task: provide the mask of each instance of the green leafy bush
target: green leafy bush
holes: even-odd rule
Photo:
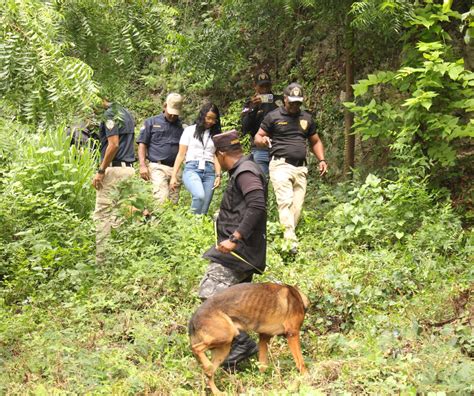
[[[9,189],[1,194],[0,209],[0,216],[2,220],[2,231],[0,235],[0,257],[2,264],[0,271],[0,282],[2,286],[2,297],[10,303],[21,301],[44,287],[48,289],[48,282],[62,271],[67,271],[85,265],[93,260],[94,238],[92,222],[81,218],[57,198],[45,195],[38,192],[33,193],[23,190]],[[63,281],[74,288],[74,280],[70,283]]]
[[[328,215],[331,232],[338,244],[346,246],[352,246],[373,247],[379,245],[390,245],[398,241],[405,242],[408,237],[424,227],[428,227],[431,219],[435,219],[438,229],[441,233],[440,238],[444,239],[445,243],[432,248],[449,250],[449,245],[460,231],[460,222],[455,217],[448,204],[438,204],[436,193],[430,193],[425,180],[418,177],[402,176],[396,181],[383,180],[371,174],[361,186],[354,189],[347,194],[353,198],[348,202],[338,205]]]
[[[46,284],[62,270],[69,270],[90,261],[94,235],[90,218],[94,203],[94,194],[90,184],[96,160],[96,154],[87,148],[78,148],[71,145],[70,138],[66,138],[64,126],[48,130],[43,134],[33,135],[24,127],[16,123],[4,122],[0,126],[0,130],[5,142],[13,141],[11,145],[5,144],[5,172],[0,191],[0,217],[2,221],[0,236],[2,266],[0,270],[0,278],[8,298],[16,301],[29,295],[40,286]],[[16,136],[10,136],[13,130]]]
[[[435,164],[450,166],[454,164],[456,157],[456,143],[459,139],[474,136],[474,122],[468,115],[474,108],[473,92],[474,82],[474,73],[465,69],[463,59],[459,59],[455,50],[448,43],[450,38],[442,23],[452,21],[457,24],[461,16],[446,6],[429,1],[424,7],[419,7],[409,23],[411,29],[407,35],[408,42],[406,48],[404,64],[397,72],[383,71],[369,75],[367,79],[360,80],[354,87],[354,94],[359,101],[345,104],[356,114],[354,127],[364,140],[375,137],[386,137],[390,139],[393,152],[404,163],[413,167],[423,166],[429,167]],[[417,40],[416,49],[412,46],[412,40]]]
[[[16,152],[17,152],[18,140],[19,138],[24,132],[25,127],[18,123],[13,122],[4,118],[0,118],[0,140],[3,142],[0,146],[0,178],[3,178],[7,170],[12,162],[14,161]]]
[[[54,390],[99,393],[153,392],[157,393],[192,392],[202,388],[200,371],[191,354],[186,333],[186,322],[199,303],[196,292],[207,263],[200,255],[215,242],[211,217],[190,215],[186,195],[179,206],[167,205],[153,210],[151,219],[144,220],[138,211],[130,217],[130,204],[147,208],[151,197],[148,185],[137,179],[124,184],[120,203],[123,208],[124,224],[113,232],[108,260],[103,267],[95,267],[92,224],[79,218],[57,200],[33,195],[16,201],[7,196],[5,202],[13,202],[2,247],[11,273],[5,279],[0,306],[0,351],[4,357],[4,369],[0,374],[0,391],[15,393]],[[440,233],[448,220],[458,222],[446,205],[428,219],[433,196],[424,191],[424,183],[383,181],[372,176],[369,182],[354,190],[351,202],[361,193],[356,205],[368,204],[373,196],[393,197],[378,215],[394,217],[389,205],[394,205],[394,212],[406,209],[402,196],[418,203],[419,211],[415,217],[419,226],[401,239],[404,244],[390,238],[368,250],[346,241],[342,246],[336,243],[333,235],[343,232],[347,223],[333,220],[347,197],[339,192],[325,199],[336,209],[323,215],[323,207],[306,214],[299,227],[300,253],[290,261],[280,253],[278,239],[281,232],[278,223],[269,223],[268,275],[255,276],[257,283],[276,278],[291,284],[298,284],[312,300],[302,331],[304,355],[310,369],[310,381],[281,380],[294,367],[285,343],[276,338],[272,344],[274,363],[269,374],[257,374],[257,367],[225,379],[229,392],[254,389],[259,392],[291,391],[302,394],[322,389],[330,393],[345,390],[382,393],[388,388],[394,392],[408,389],[458,391],[469,389],[467,357],[463,355],[471,343],[461,323],[453,335],[415,328],[416,321],[442,319],[451,314],[450,305],[458,290],[469,283],[468,246],[465,235],[454,227],[447,233]],[[443,350],[450,367],[440,366],[439,350]],[[438,232],[432,246],[427,244],[431,230]],[[450,240],[445,247],[435,244],[443,237]],[[387,186],[398,183],[398,195]],[[3,204],[1,214],[6,213],[10,206]]]
[[[59,21],[63,17],[54,10],[51,4],[36,0],[25,0],[17,1],[7,0],[0,4],[0,22],[3,28],[0,34],[0,93],[6,105],[12,107],[21,120],[37,125],[50,125],[70,117],[76,113],[88,111],[97,99],[96,95],[97,89],[92,79],[92,68],[77,58],[66,56],[66,50],[71,44],[60,35]]]
[[[96,153],[88,148],[79,148],[71,145],[70,138],[66,138],[64,126],[59,126],[54,129],[49,129],[43,134],[31,135],[26,133],[15,138],[21,142],[20,149],[16,154],[16,159],[6,176],[8,180],[17,190],[21,188],[31,193],[44,195],[57,198],[81,216],[88,217],[94,206],[94,193],[91,182],[96,165]]]

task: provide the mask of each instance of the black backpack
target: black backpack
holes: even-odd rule
[[[69,127],[66,130],[66,136],[71,139],[71,144],[78,148],[85,147],[90,147],[93,151],[99,147],[99,137],[92,127],[81,124]]]

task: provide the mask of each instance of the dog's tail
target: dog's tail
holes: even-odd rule
[[[196,315],[193,315],[190,320],[188,324],[188,334],[191,338],[195,333],[196,329],[195,330],[194,320],[194,316]]]

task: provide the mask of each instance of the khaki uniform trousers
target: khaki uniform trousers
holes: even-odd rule
[[[308,170],[306,166],[297,167],[287,163],[282,159],[272,159],[269,165],[270,177],[276,197],[278,208],[280,223],[285,227],[284,238],[293,241],[297,241],[295,230],[297,224],[299,220],[306,192]]]
[[[168,199],[177,205],[179,198],[179,193],[181,185],[181,178],[182,170],[179,171],[177,177],[178,185],[174,192],[169,187],[169,183],[172,175],[173,167],[167,166],[163,164],[149,162],[149,168],[151,181],[153,185],[153,195],[158,204],[162,204]]]
[[[110,234],[112,227],[117,228],[122,223],[117,213],[117,203],[113,197],[117,190],[117,186],[120,181],[133,177],[135,172],[133,167],[121,166],[123,167],[108,167],[105,172],[101,189],[96,191],[96,204],[93,218],[96,223],[96,258],[98,263],[102,263],[105,259],[105,255],[106,241]]]

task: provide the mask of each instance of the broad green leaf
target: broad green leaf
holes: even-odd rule
[[[417,44],[417,48],[422,52],[438,50],[440,50],[443,48],[443,44],[441,42],[437,41],[433,42],[418,42]]]
[[[443,0],[443,4],[442,11],[445,13],[451,10],[451,8],[453,0]]]
[[[395,234],[396,238],[400,240],[405,234],[403,233],[405,232],[396,232]]]
[[[361,80],[356,84],[352,85],[352,86],[354,90],[354,96],[357,97],[358,97],[366,93],[367,92],[369,87],[368,80]]]
[[[373,187],[374,187],[378,186],[381,182],[381,179],[376,176],[372,174],[369,174],[366,179],[365,182],[365,184],[367,184]]]
[[[435,21],[425,18],[421,16],[416,16],[415,18],[414,16],[413,22],[416,24],[420,24],[424,26],[424,27],[428,29],[433,25],[434,25]]]
[[[350,224],[345,227],[345,232],[348,233],[352,233],[354,231],[355,227],[355,225],[354,224]]]
[[[426,99],[420,102],[422,106],[428,110],[430,109],[432,105],[432,101],[430,99]]]
[[[464,67],[460,65],[456,65],[454,64],[448,68],[448,74],[451,79],[456,80],[457,80],[460,74],[464,71]]]

